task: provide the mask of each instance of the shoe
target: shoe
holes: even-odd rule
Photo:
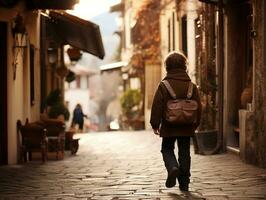
[[[182,191],[189,191],[189,186],[187,185],[179,185],[179,189]]]
[[[179,173],[179,169],[177,167],[173,167],[168,173],[168,176],[165,184],[167,188],[170,188],[175,186],[176,184],[176,178],[178,177]]]

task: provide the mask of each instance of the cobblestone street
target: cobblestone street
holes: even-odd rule
[[[0,199],[9,199],[11,200],[22,199],[28,200],[33,199],[45,199],[49,200],[58,199],[97,199],[101,200],[110,199],[152,199],[156,200],[179,199],[213,199],[217,200],[228,199],[236,200],[261,199],[266,199],[266,169],[262,169],[249,165],[243,163],[236,155],[226,154],[210,156],[194,155],[192,149],[192,174],[190,188],[190,192],[185,193],[179,191],[178,186],[171,189],[165,188],[165,180],[166,174],[162,160],[160,150],[160,139],[149,131],[132,132],[92,133],[81,135],[80,146],[76,156],[72,156],[67,152],[64,160],[49,160],[45,165],[38,160],[23,165],[7,166],[0,167]]]

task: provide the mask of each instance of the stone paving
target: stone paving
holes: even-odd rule
[[[219,200],[230,199],[235,200],[262,199],[266,199],[266,170],[245,164],[236,155],[230,154],[225,154],[209,156],[194,155],[192,148],[192,174],[190,188],[190,192],[180,192],[177,186],[168,190],[164,185],[166,174],[160,152],[160,143],[161,139],[148,131],[139,131],[137,132],[123,132],[91,133],[81,135],[80,146],[77,155],[71,156],[68,152],[64,160],[50,160],[45,164],[41,164],[39,159],[23,165],[3,166],[0,167],[0,199],[11,200],[19,200],[23,199],[28,200],[34,199],[47,200],[61,199],[66,200],[127,200],[134,199],[171,200],[198,199]]]

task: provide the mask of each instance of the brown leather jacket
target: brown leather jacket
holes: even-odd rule
[[[197,124],[193,125],[171,125],[164,120],[164,109],[165,111],[167,101],[171,99],[171,97],[164,85],[160,83],[154,97],[151,111],[151,115],[150,122],[153,129],[160,129],[160,137],[187,136],[194,136],[195,129],[196,129],[200,122],[201,112],[202,108],[198,89],[194,84],[192,99],[197,101],[199,106],[198,111],[198,115]],[[185,70],[181,69],[176,69],[169,71],[164,79],[168,80],[168,81],[177,95],[177,98],[181,98],[185,99],[187,94],[189,83],[191,81]]]

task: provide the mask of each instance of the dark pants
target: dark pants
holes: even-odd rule
[[[183,137],[179,136],[181,137],[164,137],[162,140],[162,146],[161,151],[165,165],[165,166],[168,172],[170,170],[174,167],[179,167],[180,171],[179,178],[178,176],[178,181],[180,185],[188,185],[190,181],[190,168],[191,164],[190,149],[190,137]],[[177,141],[178,147],[178,163],[174,152],[174,150],[176,141]]]
[[[76,125],[77,123],[78,125],[80,130],[83,130],[84,122],[85,121],[72,121],[71,127],[75,127]]]

